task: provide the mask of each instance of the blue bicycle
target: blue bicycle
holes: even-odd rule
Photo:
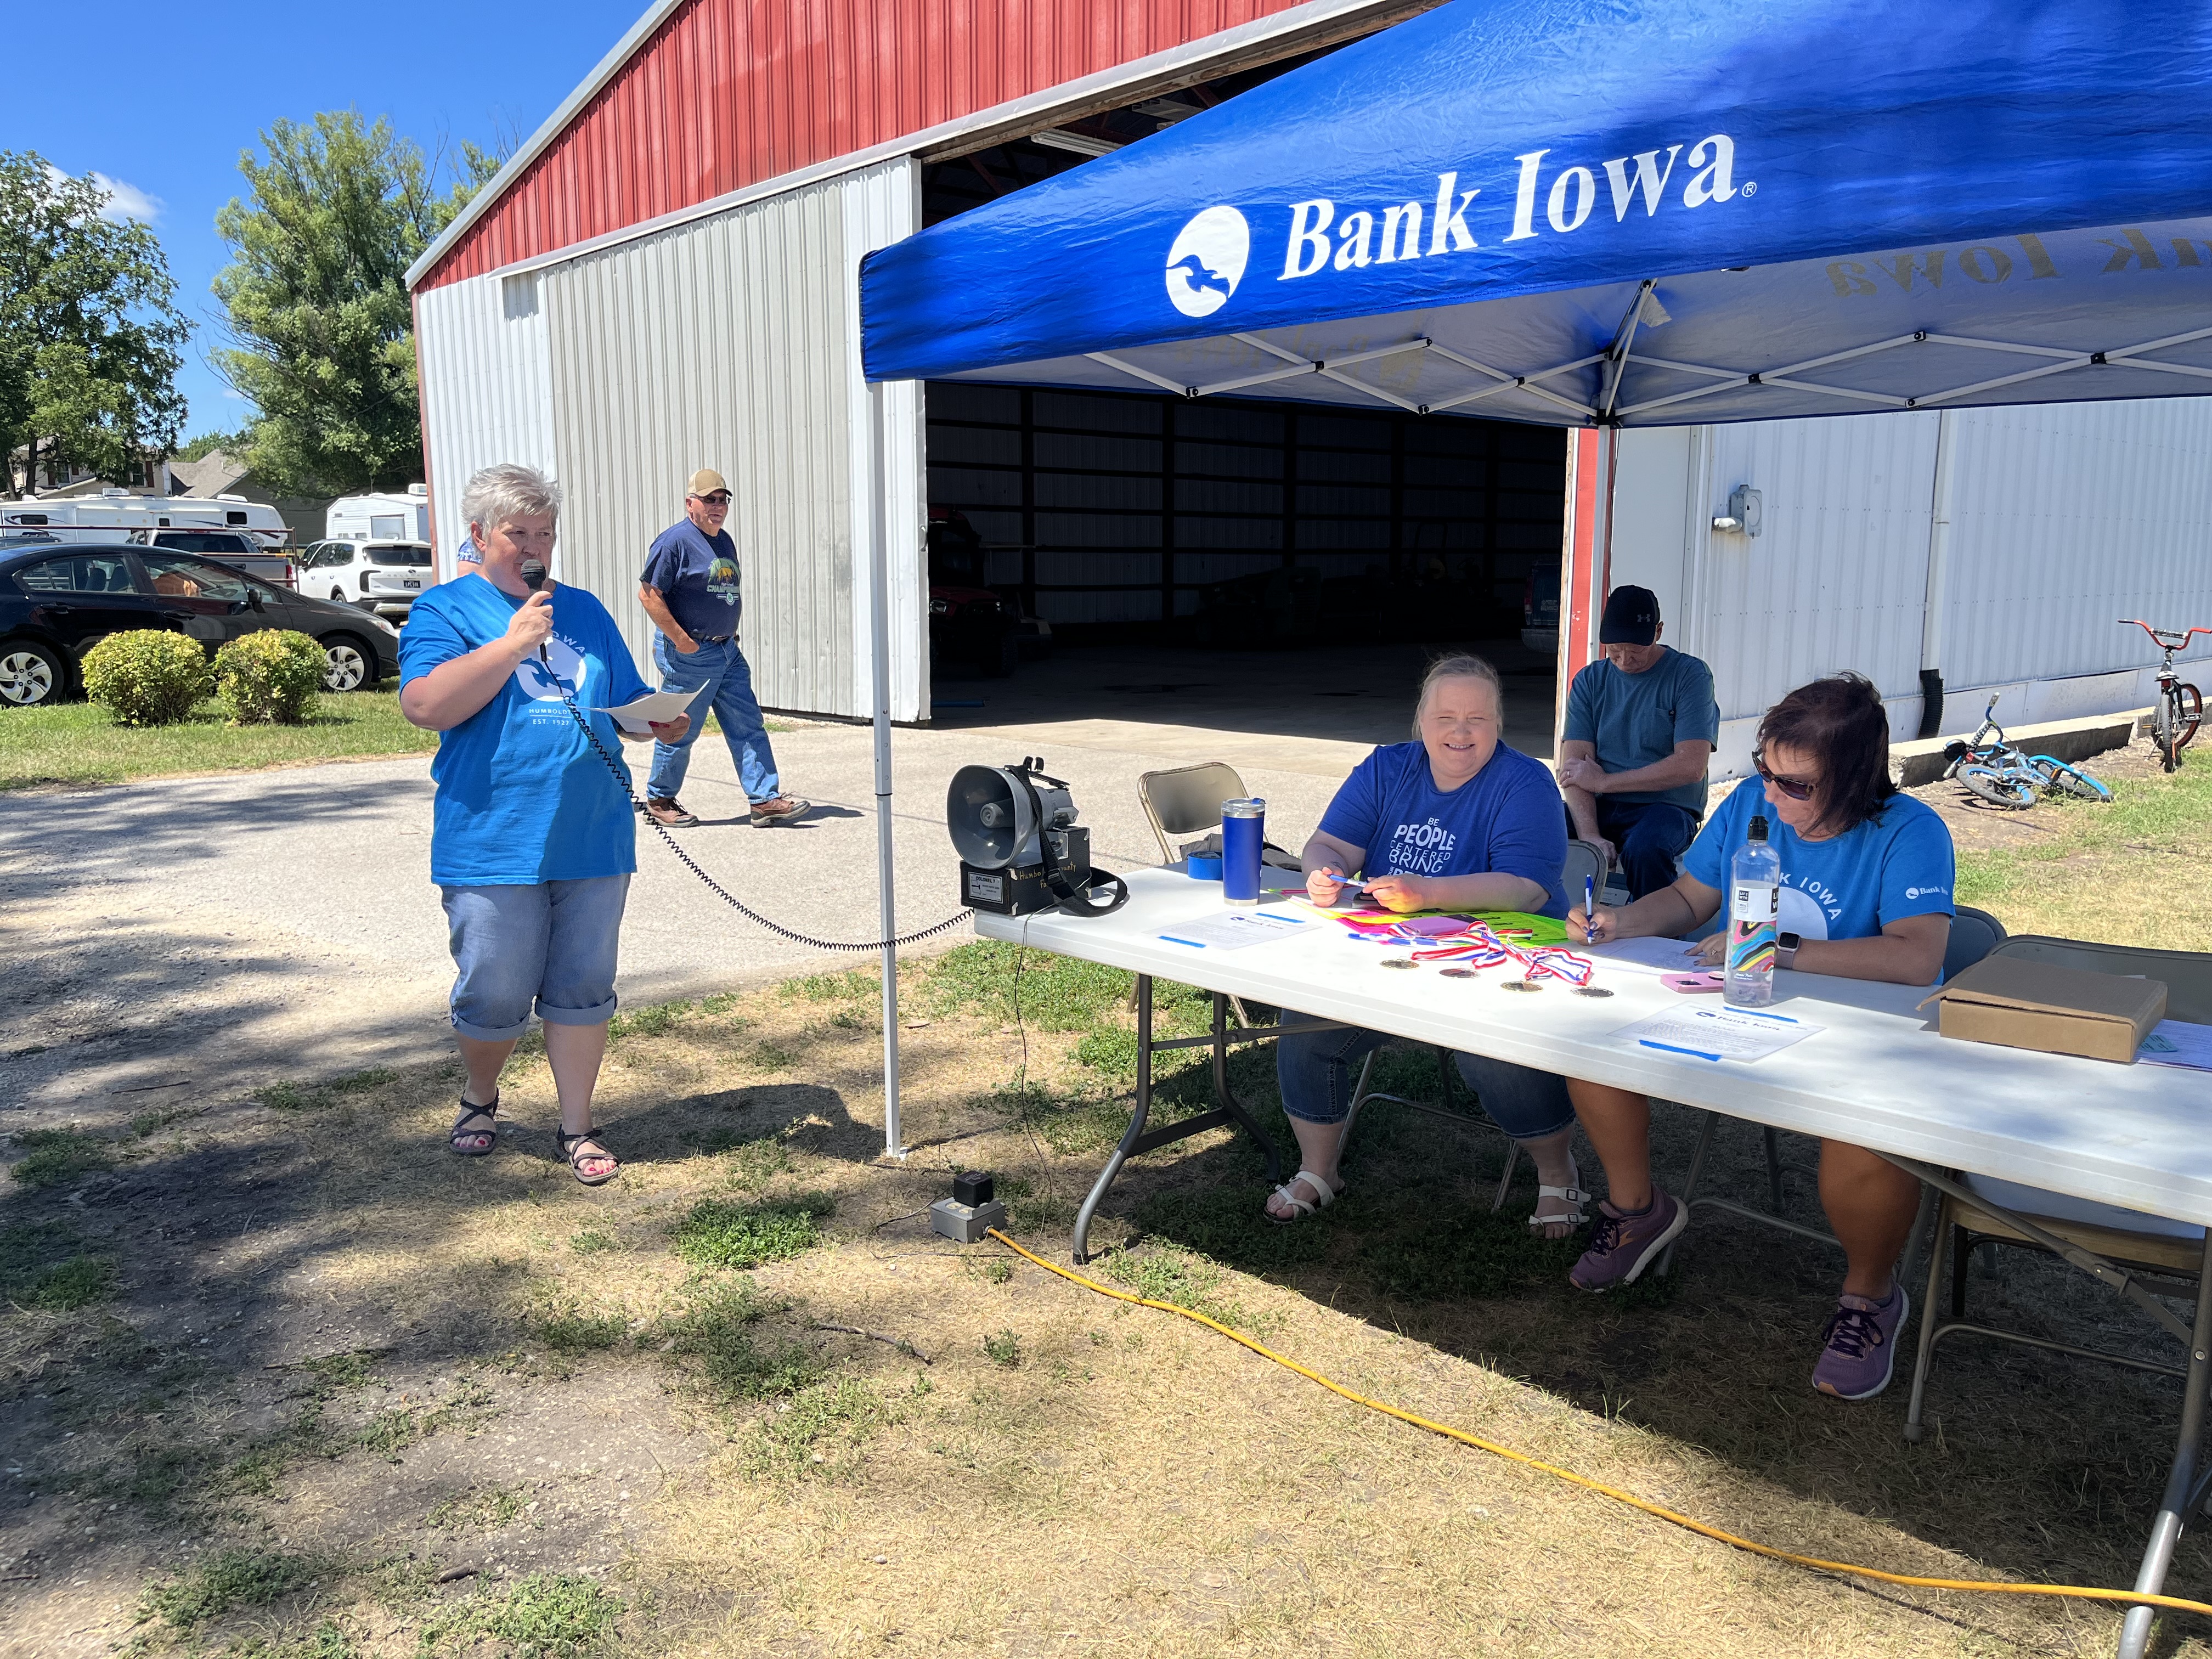
[[[2080,769],[2048,755],[2029,755],[2009,742],[1993,714],[2001,693],[1991,694],[1982,724],[1971,739],[1954,739],[1946,749],[1950,762],[1944,774],[1992,805],[2010,810],[2026,810],[2051,793],[2109,805],[2112,796],[2108,786]]]

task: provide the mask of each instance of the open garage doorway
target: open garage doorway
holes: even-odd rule
[[[1431,656],[1470,649],[1496,663],[1507,685],[1507,741],[1540,757],[1551,753],[1565,466],[1563,434],[1529,425],[1237,399],[1196,402],[1166,396],[954,383],[931,383],[925,395],[931,554],[933,724],[951,727],[1020,727],[1041,740],[1140,742],[1164,757],[1211,758],[1226,731],[1287,764],[1310,738],[1328,744],[1327,764],[1342,763],[1335,745],[1399,742],[1407,735],[1411,690]]]

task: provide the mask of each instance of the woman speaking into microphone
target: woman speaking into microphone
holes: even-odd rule
[[[401,710],[411,723],[439,732],[430,873],[441,890],[457,973],[450,1013],[467,1075],[448,1145],[459,1156],[485,1156],[496,1145],[499,1073],[537,1012],[562,1110],[556,1146],[581,1183],[599,1186],[617,1174],[618,1162],[592,1132],[592,1100],[613,1013],[619,927],[635,860],[635,821],[626,787],[580,728],[572,702],[611,756],[619,728],[600,708],[624,704],[648,691],[610,614],[592,594],[547,580],[559,506],[558,487],[533,468],[509,464],[488,467],[470,479],[461,503],[478,563],[416,599],[400,643]],[[685,715],[651,731],[672,744],[689,728]]]

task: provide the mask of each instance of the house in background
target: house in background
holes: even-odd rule
[[[322,539],[325,533],[325,514],[333,497],[285,495],[262,484],[244,459],[218,448],[196,461],[173,460],[166,465],[168,495],[210,499],[222,494],[275,507],[290,530],[292,544],[303,547]]]
[[[18,445],[7,456],[6,493],[13,497],[98,495],[104,489],[124,488],[137,492],[166,495],[179,493],[172,483],[170,464],[163,460],[137,459],[130,463],[122,479],[108,479],[55,458],[51,444],[42,441],[33,478],[27,446]]]

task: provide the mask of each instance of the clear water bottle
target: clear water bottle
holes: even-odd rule
[[[1735,854],[1731,867],[1724,998],[1729,1004],[1752,1007],[1763,1006],[1772,1001],[1778,944],[1780,865],[1778,854],[1769,842],[1768,820],[1761,814],[1750,818],[1746,844]]]

